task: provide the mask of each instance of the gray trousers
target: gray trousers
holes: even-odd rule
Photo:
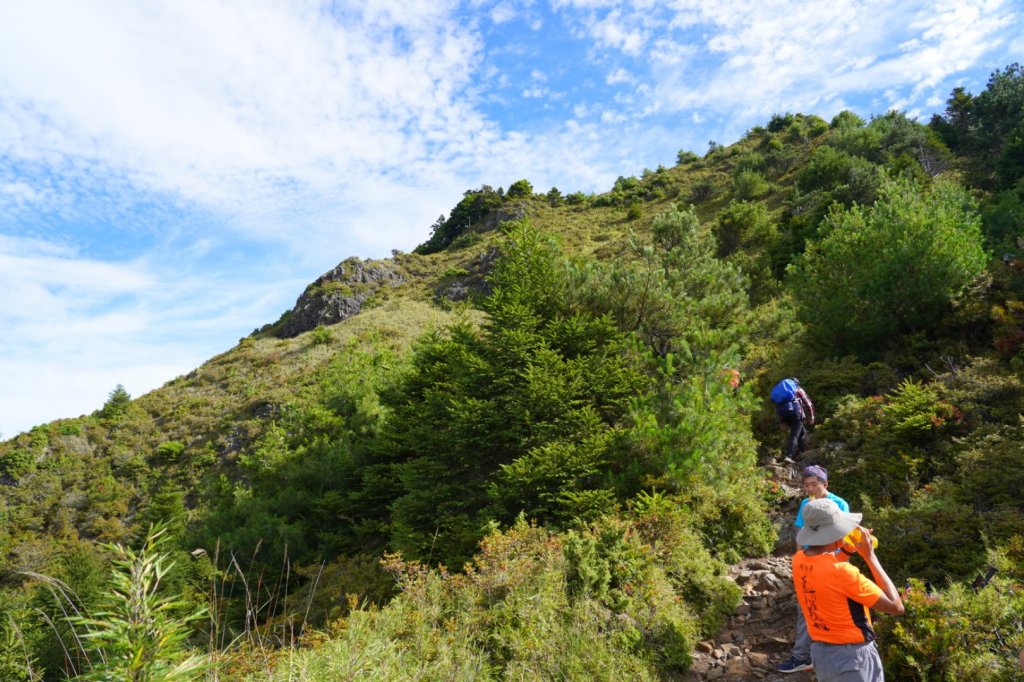
[[[837,645],[814,641],[811,646],[811,658],[814,664],[814,672],[818,682],[884,682],[884,674],[879,653],[874,642]]]
[[[811,648],[812,640],[808,631],[805,618],[799,603],[797,603],[796,608],[797,613],[796,624],[796,636],[794,646],[792,647],[791,654],[794,659],[800,661],[806,661],[811,659]]]

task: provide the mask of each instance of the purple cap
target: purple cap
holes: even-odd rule
[[[811,465],[804,468],[801,472],[801,477],[815,476],[827,482],[828,478],[827,470],[823,467],[816,465]]]

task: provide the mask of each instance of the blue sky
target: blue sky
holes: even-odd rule
[[[0,4],[0,372],[0,434],[7,438],[36,424],[96,410],[118,382],[137,396],[201,364],[290,307],[306,284],[348,256],[386,257],[392,249],[409,250],[429,236],[429,226],[470,188],[528,178],[538,190],[605,191],[617,177],[672,163],[681,148],[703,153],[710,139],[727,145],[777,112],[796,111],[829,117],[846,108],[866,117],[896,108],[927,121],[958,84],[978,93],[993,70],[1024,59],[1020,0],[771,0],[763,2],[714,0],[468,0],[239,1],[181,0],[111,4],[86,0],[11,0]]]

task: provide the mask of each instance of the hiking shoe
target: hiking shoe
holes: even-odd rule
[[[798,660],[791,656],[785,661],[777,666],[776,671],[783,673],[792,673],[809,670],[812,670],[814,666],[811,660]]]

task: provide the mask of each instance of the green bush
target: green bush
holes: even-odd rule
[[[691,151],[680,149],[677,154],[677,165],[686,165],[694,163],[700,160],[700,157],[695,153]]]
[[[330,330],[322,324],[319,325],[309,332],[309,340],[314,345],[328,345],[332,340],[332,336]]]
[[[824,134],[829,131],[830,125],[823,119],[815,115],[810,115],[807,119],[807,123],[808,133],[810,137],[817,137]]]
[[[914,583],[909,597],[905,599],[906,613],[899,619],[885,618],[878,623],[880,649],[888,678],[900,680],[946,680],[962,682],[1007,682],[1024,680],[1024,675],[1018,663],[1018,652],[1024,645],[1024,630],[1021,619],[1024,612],[1024,592],[1019,584],[997,578],[985,588],[975,592],[958,583],[927,597],[920,581]]]
[[[753,170],[741,170],[734,175],[733,182],[733,193],[739,199],[744,200],[755,199],[764,196],[770,189],[770,185],[761,173]]]
[[[1024,378],[1019,373],[1006,371],[1006,365],[993,358],[972,358],[968,364],[940,376],[947,388],[949,398],[961,412],[966,423],[972,428],[1000,425],[1015,427],[1019,424],[1020,415],[1024,413]]]
[[[512,198],[527,198],[533,195],[533,188],[531,183],[525,179],[521,179],[512,183],[509,187],[505,197]]]
[[[755,151],[752,151],[739,155],[736,159],[733,171],[735,175],[743,171],[748,171],[762,172],[766,166],[766,161],[763,155]]]
[[[880,200],[868,210],[856,205],[848,210],[835,210],[828,220],[835,226],[819,243],[812,244],[790,268],[790,280],[801,316],[814,340],[833,353],[851,353],[868,358],[879,355],[886,342],[901,335],[934,328],[951,307],[951,302],[984,268],[986,257],[981,245],[980,221],[971,198],[959,187],[943,182],[926,192],[907,180],[886,183]]]
[[[830,124],[832,128],[846,129],[847,128],[859,128],[865,126],[865,121],[855,113],[849,110],[845,110],[835,115]]]
[[[187,643],[191,623],[204,618],[206,608],[197,608],[170,595],[163,594],[161,582],[172,567],[167,554],[160,551],[167,538],[160,529],[151,529],[143,550],[137,551],[121,546],[108,546],[115,556],[110,588],[105,597],[105,602],[91,615],[76,615],[69,618],[90,656],[90,669],[76,679],[89,680],[192,680],[211,664],[206,656],[190,652]]]
[[[711,178],[705,177],[696,182],[690,193],[689,200],[695,204],[700,204],[708,201],[714,197],[717,192],[717,186]]]
[[[778,238],[777,229],[770,217],[766,204],[762,202],[750,202],[733,200],[719,215],[715,233],[718,244],[718,255],[722,258],[740,250],[756,253],[768,252]]]
[[[876,167],[868,161],[852,156],[844,151],[827,146],[821,146],[815,151],[810,160],[797,175],[797,187],[803,192],[807,193],[819,190],[828,192],[830,199],[848,206],[855,202],[869,205],[874,199],[878,183]]]
[[[969,580],[985,567],[986,550],[978,516],[968,507],[937,496],[925,494],[918,497],[906,508],[887,507],[866,511],[865,520],[879,538],[879,552],[893,579],[899,583],[911,578],[930,581],[936,587],[946,586],[951,580]],[[846,492],[846,477],[838,474],[836,482],[837,489],[841,482]]]
[[[788,112],[784,114],[773,114],[770,119],[767,125],[767,130],[772,133],[778,133],[786,130],[792,126],[796,119],[793,114]]]
[[[270,672],[254,675],[259,679],[317,680],[365,677],[377,680],[436,679],[469,681],[511,679],[657,680],[684,673],[697,640],[700,610],[674,592],[668,565],[684,580],[732,585],[711,599],[721,611],[739,601],[736,586],[715,571],[722,568],[713,562],[689,558],[690,551],[701,552],[694,534],[673,540],[673,527],[646,522],[640,532],[641,522],[607,517],[592,526],[562,536],[519,521],[507,531],[492,531],[481,542],[479,551],[461,574],[451,574],[389,555],[384,564],[397,580],[402,592],[384,608],[356,609],[333,625],[328,641],[277,659]],[[698,575],[686,577],[689,567]],[[675,564],[676,557],[690,564]]]
[[[878,504],[906,504],[917,487],[951,471],[954,459],[947,440],[950,436],[963,432],[962,415],[954,406],[943,398],[938,385],[918,383],[907,379],[891,395],[860,398],[851,396],[841,403],[833,416],[826,420],[818,429],[819,439],[843,444],[841,448],[830,451],[824,459],[837,481],[842,480],[842,488],[856,499],[862,494]]]
[[[863,126],[863,120],[860,125],[854,126],[841,126],[827,139],[827,144],[839,151],[850,156],[867,160],[881,158],[882,132],[876,128],[868,128]]]
[[[5,450],[0,456],[0,478],[6,479],[7,482],[17,481],[27,474],[34,470],[36,457],[29,449],[12,447]]]

